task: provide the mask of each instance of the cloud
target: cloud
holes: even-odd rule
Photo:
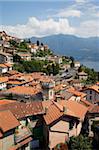
[[[85,3],[89,0],[75,0],[76,3]]]
[[[75,30],[74,28],[70,26],[68,19],[64,18],[65,19],[58,19],[58,21],[53,20],[55,19],[40,20],[34,17],[30,17],[27,23],[25,24],[18,24],[14,26],[9,26],[11,25],[6,26],[2,25],[0,26],[0,30],[4,30],[5,31],[9,34],[20,38],[25,38],[33,36],[37,36],[40,37],[49,35],[62,33],[63,34],[74,34]]]
[[[98,22],[95,20],[87,20],[89,21],[85,21],[80,24],[79,28],[74,29],[76,30],[75,34],[78,35],[85,37],[95,36],[99,36],[99,22]]]
[[[57,17],[80,17],[82,13],[80,10],[73,9],[70,9],[66,10],[62,10],[55,15]]]

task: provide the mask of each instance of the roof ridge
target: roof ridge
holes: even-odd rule
[[[60,104],[54,101],[51,102],[59,109],[59,110],[63,112],[63,106]]]

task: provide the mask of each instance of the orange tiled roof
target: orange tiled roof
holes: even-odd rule
[[[10,81],[8,81],[7,84],[18,85],[22,84],[22,82],[16,80],[12,81],[14,80]]]
[[[0,100],[0,105],[1,105],[12,103],[16,101],[12,100]]]
[[[12,64],[8,63],[3,64],[8,67],[12,67]]]
[[[68,89],[69,92],[74,94],[74,95],[83,97],[87,95],[86,94],[82,92],[77,91],[75,88],[72,87]]]
[[[56,92],[61,90],[65,88],[64,87],[63,84],[58,84],[60,85],[56,85],[54,88],[54,89]]]
[[[63,114],[60,110],[56,105],[52,103],[50,105],[48,102],[49,107],[48,108],[46,107],[44,107],[48,109],[47,110],[46,114],[44,115],[44,119],[47,125],[51,124],[52,122],[60,118]],[[44,106],[44,104],[42,101],[43,105]],[[46,103],[45,105],[47,105]]]
[[[15,70],[11,70],[7,72],[11,75],[13,75],[20,73],[19,72]]]
[[[62,100],[58,103],[61,104],[63,107],[64,105],[67,109],[68,111],[68,109],[72,112],[74,113],[74,117],[81,118],[79,119],[84,119],[85,115],[88,110],[88,108],[87,107],[83,105],[78,102],[70,100],[66,101],[64,100]],[[70,114],[69,113],[69,115],[70,115]],[[73,115],[73,114],[72,113],[72,115]]]
[[[86,89],[90,89],[95,91],[99,93],[99,86],[98,85],[94,85],[89,87]]]
[[[21,95],[34,95],[40,92],[40,90],[32,87],[21,86],[17,86],[12,88],[11,88],[5,91],[5,93],[11,93]]]
[[[4,64],[0,64],[0,67],[2,68],[6,68],[8,67]]]
[[[93,104],[86,100],[82,98],[81,100],[80,98],[80,102],[84,105],[88,107],[90,109],[93,105]]]
[[[93,106],[90,110],[89,112],[92,113],[99,113],[99,105],[93,105]]]
[[[9,103],[0,105],[0,111],[9,110],[13,113],[14,116],[18,119],[24,118],[24,117],[33,115],[42,114],[44,113],[42,103],[41,101],[35,101],[27,103],[20,102],[16,101],[16,102]]]
[[[0,83],[7,82],[8,81],[8,77],[0,77]]]
[[[22,57],[31,57],[31,54],[27,53],[19,53],[18,55]]]
[[[18,121],[15,117],[9,110],[4,110],[6,111],[0,111],[0,129],[4,132],[5,132],[16,127],[20,125]]]

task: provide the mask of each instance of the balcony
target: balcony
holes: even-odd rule
[[[16,129],[15,134],[15,143],[17,143],[27,138],[32,135],[31,131],[26,127],[22,127],[18,129]]]

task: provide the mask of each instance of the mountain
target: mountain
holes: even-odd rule
[[[51,49],[55,52],[53,53],[64,55],[72,56],[77,59],[80,60],[84,60],[99,61],[99,37],[95,37],[83,38],[72,35],[67,35],[60,34],[56,35],[53,35],[40,38],[34,37],[30,38],[31,42],[36,42],[38,40],[43,43],[46,44],[48,44],[50,48]]]

